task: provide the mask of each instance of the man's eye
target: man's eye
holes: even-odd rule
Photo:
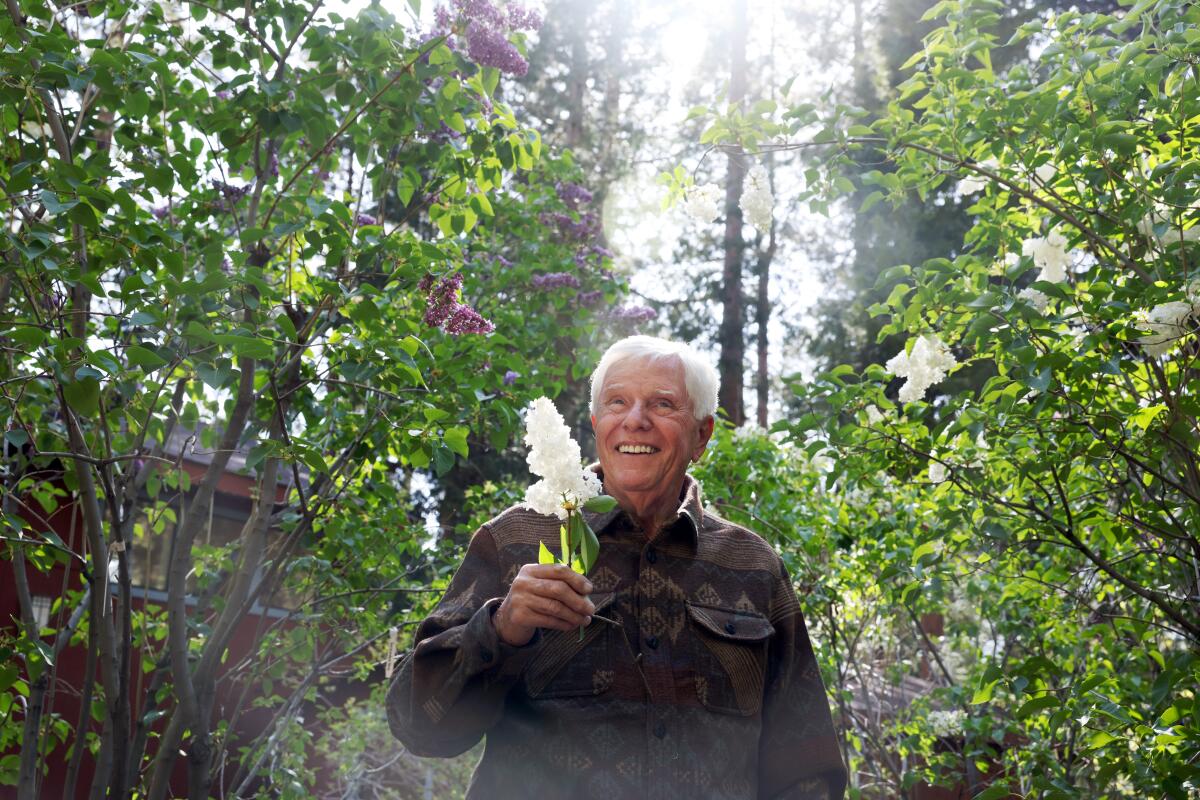
[[[624,401],[619,398],[611,398],[609,401],[609,405],[623,405]]]

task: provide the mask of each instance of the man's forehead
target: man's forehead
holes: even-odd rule
[[[612,366],[605,377],[601,391],[608,391],[636,386],[657,394],[678,395],[686,392],[683,367],[677,359],[654,359],[645,358],[625,360]]]

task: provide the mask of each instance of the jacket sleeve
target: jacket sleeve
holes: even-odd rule
[[[759,800],[842,800],[846,785],[846,773],[825,690],[795,591],[781,561],[770,607],[770,617],[775,630],[769,648],[759,752]]]
[[[418,627],[414,649],[403,657],[387,694],[386,704],[389,726],[394,736],[416,755],[450,757],[471,749],[500,718],[507,693],[542,640],[540,629],[526,646],[514,647],[500,640],[491,619],[508,589],[501,581],[498,551],[491,531],[485,526],[474,534],[462,563],[437,607]]]

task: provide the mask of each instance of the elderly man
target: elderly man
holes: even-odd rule
[[[415,651],[405,657],[387,696],[391,730],[414,754],[456,756],[488,736],[467,797],[488,799],[623,798],[842,798],[845,774],[821,679],[792,584],[778,554],[761,538],[703,508],[699,486],[686,469],[702,456],[713,430],[718,378],[711,365],[688,346],[639,335],[615,343],[605,354],[592,377],[591,416],[605,491],[619,502],[615,511],[587,516],[601,543],[598,559],[586,578],[561,565],[538,565],[538,543],[557,547],[560,521],[517,506],[479,529],[441,603],[417,631]]]

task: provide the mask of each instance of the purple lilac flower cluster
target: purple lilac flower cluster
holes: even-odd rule
[[[169,215],[169,207],[165,205],[153,208],[151,214],[158,220],[163,220]]]
[[[454,29],[455,18],[460,19],[464,25],[468,57],[479,65],[494,67],[508,74],[523,76],[528,72],[528,63],[515,46],[507,38],[510,31],[538,30],[543,22],[538,12],[515,4],[498,4],[492,0],[450,0],[450,6],[440,6],[435,12],[436,30],[443,34]]]
[[[446,278],[436,281],[432,275],[426,275],[419,285],[419,289],[427,294],[427,307],[424,317],[425,323],[431,327],[441,327],[448,333],[455,335],[471,333],[491,333],[494,329],[494,325],[469,306],[458,301],[463,280],[462,273],[457,273]]]
[[[486,27],[478,22],[471,22],[467,29],[467,54],[470,59],[482,66],[494,67],[505,73],[520,77],[527,74],[529,65],[527,61],[507,38],[503,31]]]
[[[364,213],[358,213],[356,216],[356,225],[361,226],[376,225],[378,220],[372,215]]]
[[[565,181],[561,181],[556,184],[556,193],[560,200],[573,211],[578,211],[580,206],[593,200],[593,194],[581,185]]]
[[[508,370],[503,377],[503,384],[506,386],[510,386],[514,384],[516,380],[520,377],[520,373],[512,370]]]
[[[230,205],[236,204],[241,199],[250,191],[251,187],[249,184],[242,186],[236,186],[213,178],[212,183],[214,187]]]
[[[610,315],[612,319],[617,320],[636,323],[652,321],[657,318],[657,312],[653,309],[648,307],[636,305],[630,305],[616,308],[611,311]]]
[[[482,317],[476,310],[464,304],[458,304],[442,328],[447,332],[453,335],[474,334],[486,334],[495,330],[494,324]]]
[[[555,272],[536,275],[531,279],[531,283],[534,288],[544,291],[547,291],[563,287],[580,288],[581,284],[580,280],[572,274],[565,272]]]
[[[603,299],[604,293],[601,289],[578,293],[575,299],[577,306],[590,308],[595,306]]]
[[[568,239],[583,241],[592,238],[599,233],[599,219],[594,213],[585,213],[580,215],[580,219],[576,221],[570,215],[558,212],[546,212],[541,215],[541,222],[546,226],[556,228],[561,236]]]

